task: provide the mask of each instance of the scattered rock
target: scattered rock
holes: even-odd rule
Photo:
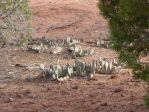
[[[78,89],[79,87],[80,86],[76,85],[71,88],[73,89]]]
[[[101,106],[108,106],[108,103],[106,102],[102,103],[101,102]]]
[[[0,84],[0,89],[4,89],[7,85],[5,84]]]
[[[111,79],[115,79],[119,77],[116,75],[111,75]]]
[[[12,102],[15,100],[13,98],[9,98],[9,101]]]
[[[125,89],[118,87],[120,88],[115,88],[114,92],[117,93],[125,91],[123,90]]]
[[[96,78],[93,74],[89,74],[88,78],[89,82],[91,80],[96,80]]]

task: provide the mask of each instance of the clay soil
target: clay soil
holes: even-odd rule
[[[45,78],[40,77],[42,73],[41,71],[27,70],[23,68],[17,67],[16,68],[15,64],[26,64],[31,65],[44,64],[47,66],[50,64],[55,63],[59,58],[61,64],[68,63],[72,63],[74,60],[67,56],[67,53],[63,52],[57,55],[53,55],[49,53],[40,53],[40,54],[22,50],[21,48],[17,47],[9,47],[0,49],[0,112],[149,112],[145,107],[144,101],[143,99],[145,95],[145,83],[132,77],[131,70],[127,69],[123,69],[116,74],[112,74],[112,76],[106,75],[96,74],[93,80],[90,80],[86,77],[75,77],[67,81],[63,82],[51,81]],[[29,4],[32,12],[32,16],[33,38],[64,38],[68,37],[75,38],[79,38],[84,40],[84,43],[80,44],[85,48],[90,48],[94,47],[85,43],[93,40],[98,37],[101,32],[105,37],[108,33],[107,23],[100,13],[97,6],[98,0],[30,0]],[[99,57],[112,59],[117,58],[116,54],[113,50],[109,49],[105,49],[95,48],[96,53],[94,56],[90,56],[81,58],[81,60],[88,61],[99,58]]]

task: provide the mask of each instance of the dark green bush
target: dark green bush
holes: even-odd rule
[[[149,50],[149,5],[148,0],[99,0],[99,7],[102,13],[107,20],[109,24],[109,25],[111,40],[113,42],[114,46],[113,48],[117,51],[119,55],[119,59],[124,62],[127,62],[128,66],[133,69],[134,76],[138,78],[140,78],[148,82],[149,82],[149,69],[148,65],[145,65],[139,62],[138,58],[142,52],[146,55]],[[148,96],[144,99],[146,99],[147,104],[149,104],[149,97]]]

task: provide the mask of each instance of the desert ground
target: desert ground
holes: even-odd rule
[[[64,51],[56,55],[48,53],[35,53],[24,50],[22,48],[14,46],[8,46],[8,47],[0,49],[0,112],[149,112],[145,107],[144,101],[145,91],[146,86],[144,82],[134,79],[130,69],[126,68],[119,71],[118,73],[110,75],[106,75],[96,74],[93,80],[90,80],[86,77],[75,77],[63,82],[53,81],[45,78],[41,78],[41,71],[30,70],[15,66],[17,64],[25,64],[34,65],[45,64],[46,67],[50,64],[55,64],[58,59],[60,59],[60,64],[74,63],[74,59],[71,59]],[[100,33],[106,38],[108,34],[108,27],[106,21],[102,16],[98,8],[98,0],[30,0],[29,3],[31,9],[32,15],[32,22],[33,32],[32,37],[35,39],[39,38],[54,39],[63,39],[68,37],[80,39],[83,39],[81,46],[89,49],[94,47],[88,43],[90,43],[99,37]],[[112,59],[117,58],[116,52],[110,49],[102,48],[95,48],[96,54],[92,56],[86,56],[79,59],[85,61],[90,61],[99,57]]]

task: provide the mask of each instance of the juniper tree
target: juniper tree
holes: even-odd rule
[[[13,39],[17,39],[22,38],[20,39],[21,43],[26,42],[28,37],[30,37],[31,32],[30,17],[30,13],[28,5],[27,0],[0,0],[0,42],[6,43],[11,41]]]
[[[142,52],[143,51],[147,53],[149,50],[149,0],[99,0],[99,7],[102,13],[107,20],[109,24],[110,34],[111,40],[113,43],[113,48],[118,52],[120,60],[123,61],[127,62],[128,66],[132,68],[135,75],[133,75],[143,79],[149,83],[149,65],[147,64],[143,64],[138,61],[138,58]],[[146,100],[147,103],[149,107],[149,98],[147,95]]]

